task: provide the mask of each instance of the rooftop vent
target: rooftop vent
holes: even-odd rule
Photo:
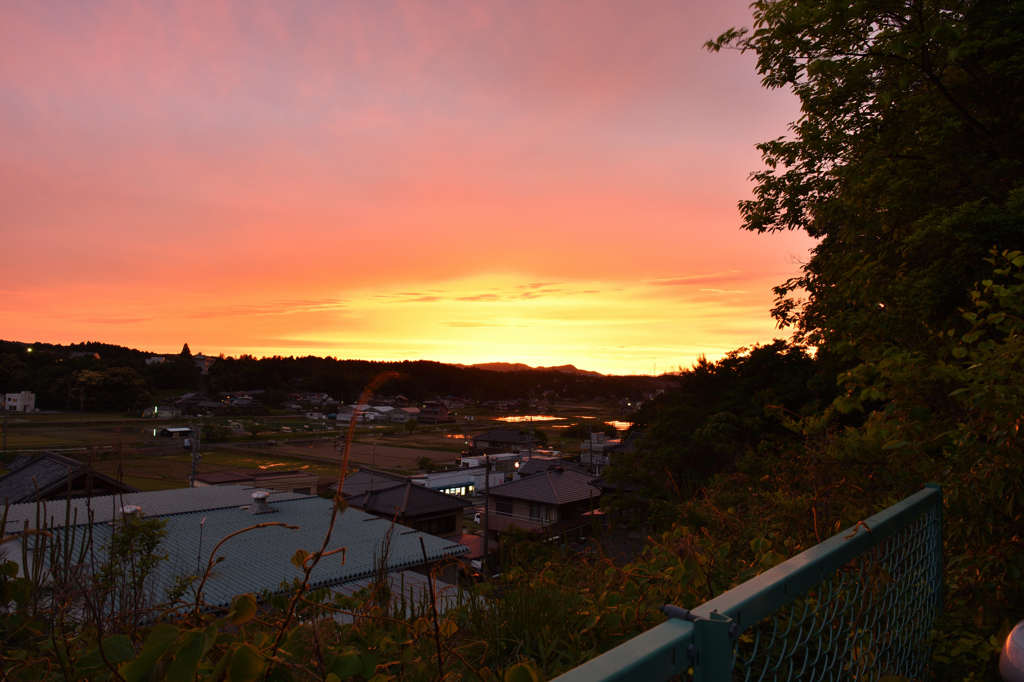
[[[251,494],[252,502],[248,509],[250,513],[255,514],[264,513],[273,511],[269,506],[267,501],[269,496],[269,493],[265,491],[258,491]]]
[[[559,473],[563,473],[564,469],[563,467],[559,466],[554,468],[555,472]]]

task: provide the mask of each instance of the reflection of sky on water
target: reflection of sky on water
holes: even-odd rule
[[[470,436],[467,434],[445,434],[444,436],[445,438],[460,439],[468,439]]]
[[[309,465],[305,465],[296,467],[287,463],[269,463],[271,464],[259,465],[258,466],[259,469],[266,469],[274,467],[287,466],[291,466],[298,469],[305,469],[309,468]],[[243,460],[246,461],[252,461],[250,460]]]
[[[559,417],[548,415],[516,415],[514,416],[510,416],[497,418],[496,421],[511,422],[545,421],[557,421],[565,418]]]
[[[620,421],[616,421],[606,421],[602,423],[613,425],[618,431],[623,431],[627,430],[632,426],[632,422]],[[545,428],[567,428],[574,425],[572,424],[562,424],[558,425],[554,425]]]

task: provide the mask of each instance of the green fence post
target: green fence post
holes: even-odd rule
[[[707,619],[698,619],[694,624],[695,657],[694,662],[694,682],[731,682],[734,663],[734,646],[729,627],[733,624],[732,618],[713,611]]]
[[[936,505],[936,510],[938,522],[938,530],[936,534],[935,561],[935,568],[931,575],[933,588],[936,594],[937,615],[941,615],[944,609],[943,582],[944,569],[943,548],[943,526],[942,522],[943,498],[941,485],[937,483],[927,483],[925,488],[937,490],[939,495]]]

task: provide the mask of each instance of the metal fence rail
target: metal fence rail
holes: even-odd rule
[[[941,489],[931,484],[923,490],[691,611],[692,620],[672,619],[557,678],[562,682],[683,679],[698,682],[792,680],[878,680],[889,674],[918,679],[926,674],[931,653],[928,640],[932,625],[942,609]]]

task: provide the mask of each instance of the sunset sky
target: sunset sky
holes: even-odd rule
[[[730,27],[750,24],[748,0],[617,2],[206,2],[4,2],[0,11],[0,339],[34,342],[104,341],[159,352],[177,352],[186,341],[194,352],[266,355],[327,355],[345,358],[565,364],[609,373],[660,372],[782,335],[769,316],[773,287],[795,273],[813,243],[803,234],[759,235],[741,232],[737,201],[751,196],[750,172],[761,167],[755,143],[782,136],[800,111],[791,93],[761,89],[753,54],[707,53],[701,44]]]

